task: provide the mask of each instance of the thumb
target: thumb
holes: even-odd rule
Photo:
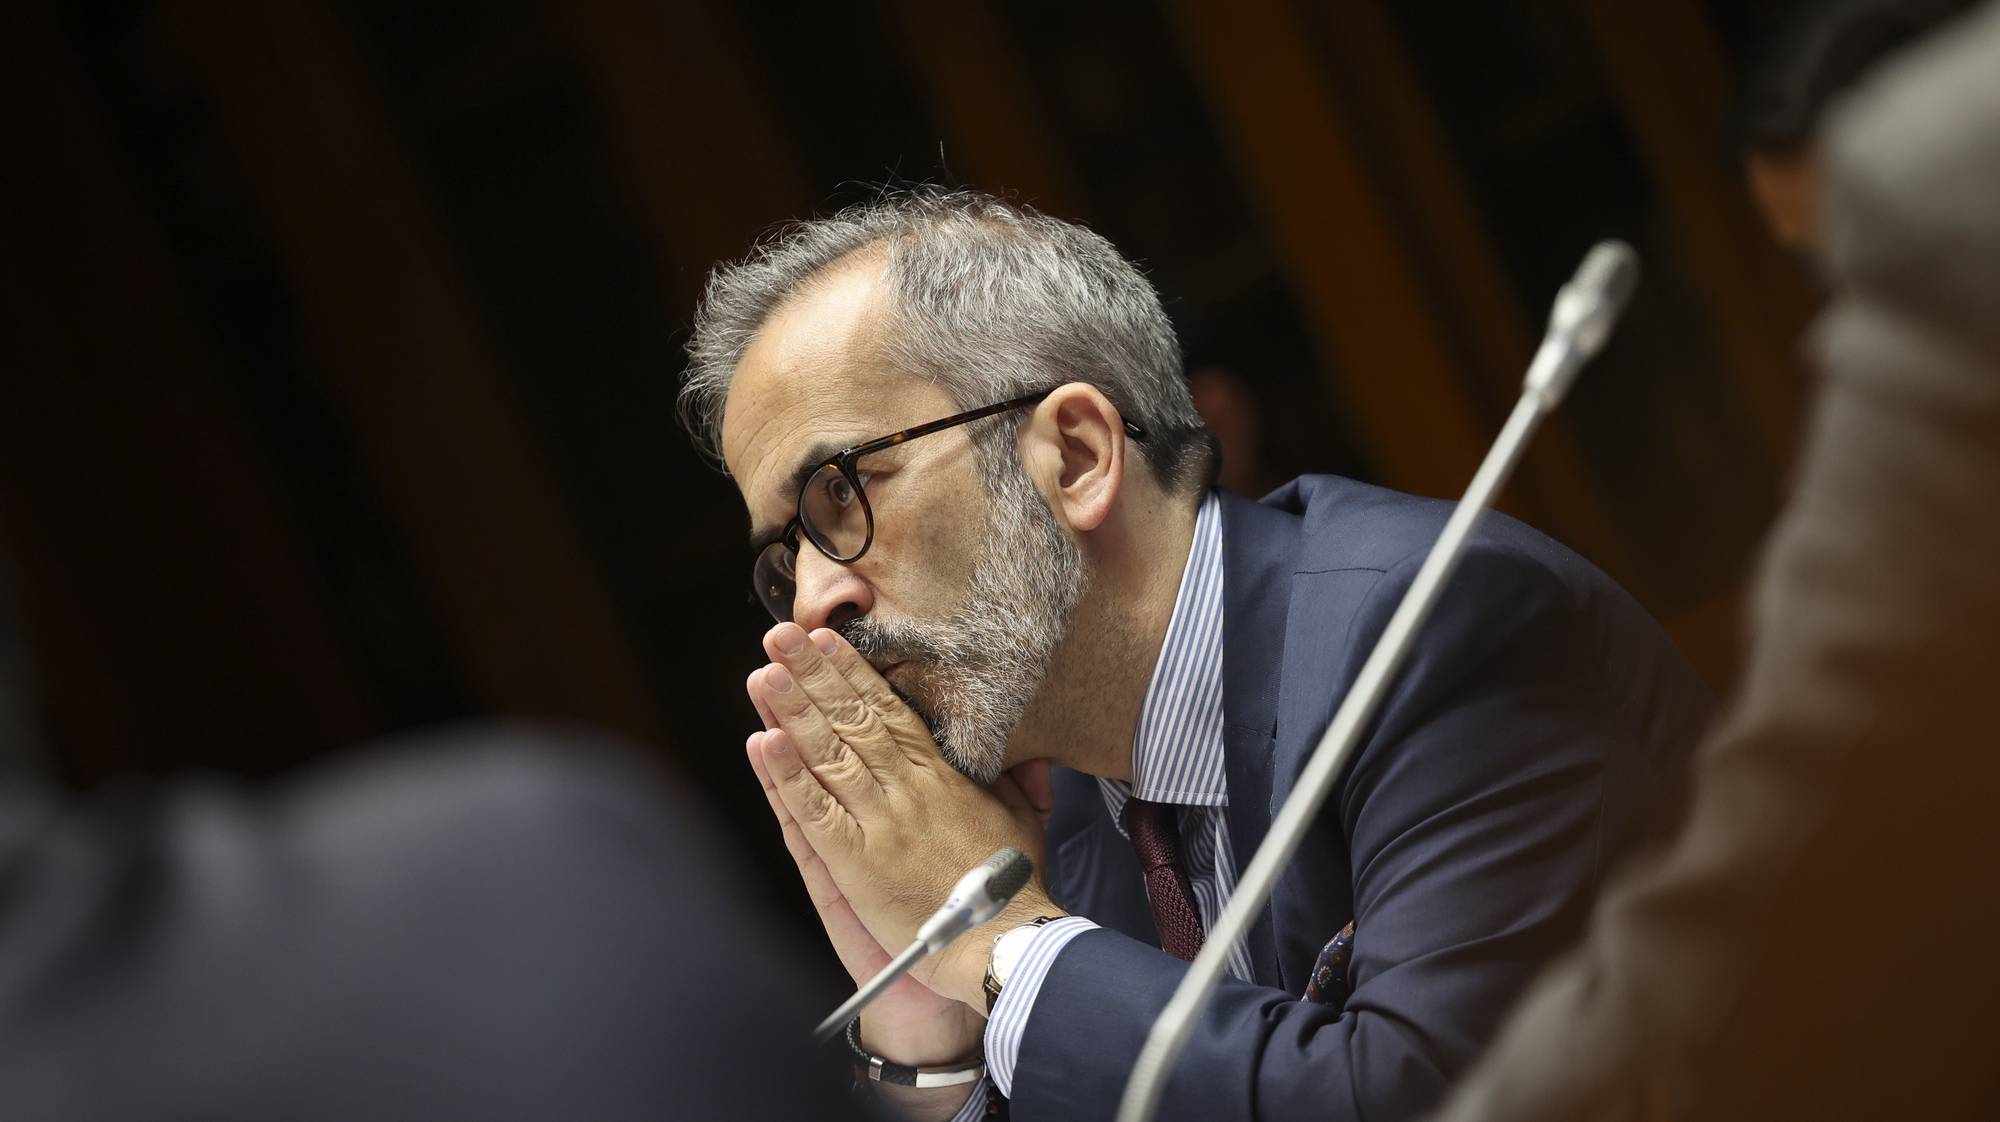
[[[1006,777],[1011,779],[1022,800],[1045,826],[1053,813],[1052,765],[1048,759],[1035,759],[1018,764],[1006,773]]]

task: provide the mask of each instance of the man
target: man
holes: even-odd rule
[[[738,903],[714,849],[650,772],[599,736],[515,727],[460,730],[377,745],[375,754],[269,792],[247,793],[213,780],[179,782],[80,802],[10,782],[0,785],[0,1101],[8,1118],[49,1122],[225,1122],[479,1119],[484,1121],[839,1118],[841,1075],[807,1051],[801,974]]]
[[[1834,119],[1827,147],[1826,227],[1836,295],[1812,339],[1824,383],[1794,497],[1775,530],[1758,582],[1752,655],[1736,701],[1699,756],[1691,819],[1665,857],[1608,893],[1585,945],[1525,1001],[1511,1028],[1442,1116],[1452,1122],[1593,1119],[1950,1119],[2000,1117],[1994,1054],[2000,1035],[2000,971],[1992,954],[2000,907],[1992,875],[2000,843],[2000,709],[1993,704],[2000,663],[2000,313],[2000,11],[1990,4],[1951,31],[1887,63]]]
[[[1760,54],[1746,83],[1738,127],[1747,184],[1774,239],[1822,270],[1823,237],[1820,207],[1824,159],[1819,134],[1828,106],[1884,59],[1969,8],[1972,0],[1820,0],[1803,5]]]
[[[925,963],[862,1018],[849,1045],[878,1068],[937,1085],[882,1088],[911,1117],[975,1116],[987,1103],[966,1085],[983,1072],[1019,1119],[1108,1117],[1144,1037],[1443,524],[1449,507],[1330,477],[1302,477],[1257,504],[1211,490],[1213,448],[1182,382],[1177,342],[1152,288],[1107,242],[1088,231],[982,195],[921,192],[798,226],[712,277],[693,337],[683,406],[697,437],[734,475],[752,519],[756,591],[778,619],[748,690],[766,726],[745,745],[836,952],[858,980],[903,948],[958,875],[1004,843],[1026,848],[1043,871],[999,918]],[[1231,963],[1231,974],[1168,1088],[1168,1118],[1409,1117],[1434,1101],[1538,966],[1572,938],[1601,872],[1636,838],[1706,707],[1704,694],[1645,613],[1598,572],[1542,535],[1498,516],[1487,522],[1320,823]]]

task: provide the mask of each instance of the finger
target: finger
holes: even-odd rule
[[[772,811],[780,826],[782,836],[790,853],[807,883],[808,890],[818,904],[821,894],[815,882],[815,877],[824,882],[827,892],[837,892],[829,874],[784,802],[763,755],[762,742],[767,733],[752,734],[746,750]]]
[[[1038,783],[1037,772],[1045,769],[1018,765],[1002,774],[988,789],[1000,801],[1023,830],[1029,832],[1021,843],[1039,866],[1045,858],[1046,830],[1050,815],[1037,801],[1038,795],[1034,788]]]
[[[752,733],[746,743],[746,753],[757,776],[768,803],[779,825],[788,849],[807,881],[807,886],[817,905],[822,903],[821,898],[829,893],[837,893],[831,877],[784,800],[765,758],[763,744],[773,734],[769,732]],[[823,881],[823,887],[814,881],[815,874]]]
[[[770,731],[785,728],[793,733],[802,757],[808,765],[818,765],[852,753],[852,749],[844,741],[787,668],[773,662],[750,677],[750,691],[757,704],[771,715]]]
[[[877,670],[839,632],[823,628],[811,633],[812,644],[826,662],[841,675],[869,708],[907,738],[914,736],[918,745],[931,743],[929,728]]]
[[[765,733],[761,746],[761,754],[777,795],[812,850],[823,858],[850,854],[859,848],[861,832],[856,819],[801,757],[794,738],[785,728]]]
[[[777,721],[778,730],[789,734],[787,741],[806,767],[810,768],[824,788],[849,809],[862,815],[877,813],[884,793],[881,779],[857,752],[849,737],[836,730],[784,666],[768,666],[758,681],[758,690]],[[878,721],[877,735],[887,736]],[[766,751],[769,756],[770,740],[766,740]]]
[[[789,670],[794,679],[837,736],[873,768],[892,766],[902,757],[896,739],[886,722],[887,710],[871,705],[840,670],[835,668],[802,628],[790,622],[774,626],[764,638],[764,648],[774,661]]]
[[[987,788],[995,797],[1012,812],[1021,817],[1035,816],[1037,813],[1032,803],[1010,772],[1004,772]]]
[[[1041,822],[1046,825],[1053,813],[1052,764],[1048,759],[1037,759],[1021,762],[1008,771]]]
[[[746,678],[746,690],[759,716],[763,722],[766,730],[775,729],[778,722],[762,696],[762,691],[759,684],[766,667],[759,667]]]
[[[748,735],[745,747],[746,755],[771,808],[782,824],[789,820],[789,816],[777,794],[774,783],[762,756],[762,741],[767,733],[761,731]]]
[[[808,873],[808,863],[823,876],[827,885],[831,887],[832,881],[782,797],[764,755],[762,743],[769,733],[760,732],[751,735],[746,745],[746,752],[771,810],[780,827],[782,836],[802,875],[807,877],[808,890],[817,900],[820,895]]]
[[[886,965],[890,957],[861,921],[822,860],[782,802],[763,757],[762,742],[768,734],[761,732],[749,736],[745,751],[781,826],[782,837],[799,873],[803,885],[844,968],[858,983],[873,975]]]
[[[833,898],[841,894],[831,875],[784,802],[764,756],[763,743],[770,733],[753,733],[746,745],[746,751],[774,814],[779,822],[785,843],[799,870],[816,907],[824,908]]]

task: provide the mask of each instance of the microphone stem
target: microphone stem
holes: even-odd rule
[[[923,940],[914,942],[825,1019],[813,1032],[814,1045],[823,1044],[847,1025],[866,1006],[924,957],[927,948]]]
[[[1561,346],[1544,348],[1535,361],[1543,377],[1533,377],[1364,665],[1241,878],[1234,894],[1164,1010],[1155,1022],[1134,1065],[1116,1116],[1117,1122],[1149,1122],[1157,1110],[1170,1069],[1186,1045],[1195,1020],[1221,978],[1229,952],[1262,911],[1277,878],[1297,848],[1347,762],[1443,588],[1457,566],[1464,543],[1482,513],[1508,479],[1536,426],[1568,386],[1549,374],[1568,357]]]

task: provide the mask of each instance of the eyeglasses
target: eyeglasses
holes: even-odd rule
[[[787,523],[777,540],[762,549],[753,565],[753,589],[758,599],[778,622],[791,622],[796,594],[796,562],[801,532],[827,559],[844,564],[859,560],[873,544],[874,516],[856,465],[861,457],[938,432],[1037,403],[1053,392],[1052,388],[909,428],[845,449],[815,467],[800,490],[795,517]],[[1145,439],[1144,428],[1125,420],[1124,428],[1133,439]]]

